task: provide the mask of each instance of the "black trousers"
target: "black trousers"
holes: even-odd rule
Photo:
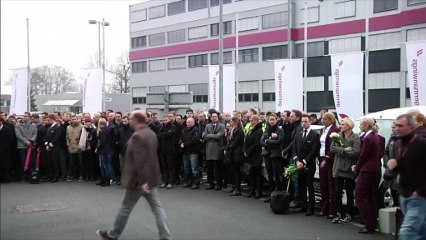
[[[283,160],[282,158],[271,158],[268,156],[264,156],[265,166],[268,176],[268,188],[270,194],[272,191],[283,190]]]
[[[169,184],[173,184],[175,181],[175,154],[171,153],[166,153],[160,152],[160,160],[161,164],[160,165],[162,169],[161,171],[162,173],[162,177],[163,183],[167,185]]]
[[[308,170],[306,171],[304,170],[299,172],[299,199],[301,203],[302,209],[310,212],[314,212],[315,208],[315,199],[314,184],[313,186],[314,181],[314,177],[316,169],[315,165],[311,165],[313,166],[308,166]],[[308,198],[307,193],[308,195],[309,193],[309,201]]]
[[[81,157],[79,153],[73,153],[72,155],[71,153],[69,157],[70,161],[71,174],[70,176],[76,179],[77,179],[81,176],[82,176],[81,170],[80,159]]]
[[[49,169],[49,177],[52,178],[59,178],[60,168],[60,149],[56,147],[57,148],[53,147],[50,151],[47,151],[47,158]]]
[[[235,163],[231,161],[227,161],[225,162],[224,163],[224,177],[223,175],[224,182],[224,186],[231,185],[235,185],[235,180],[233,172],[234,167]]]
[[[207,179],[210,186],[215,186],[215,181],[218,186],[221,187],[223,186],[223,164],[222,160],[207,160]]]
[[[10,182],[11,180],[11,174],[12,164],[11,155],[8,149],[4,152],[1,152],[0,155],[2,159],[0,162],[0,182]]]
[[[255,190],[261,192],[261,166],[252,166],[249,173],[249,186],[250,190]]]
[[[234,178],[235,190],[237,191],[241,191],[241,167],[242,163],[238,162],[233,162],[231,163],[232,169],[231,173],[232,175],[233,180]]]
[[[97,161],[95,160],[96,156],[92,150],[87,150],[89,151],[83,151],[82,154],[82,165],[81,163],[82,176],[87,179],[85,180],[92,181],[95,179],[95,169],[100,167],[98,166],[100,165],[96,165]]]
[[[351,178],[340,177],[336,177],[335,179],[336,195],[336,208],[337,212],[343,215],[346,214],[353,215],[354,203],[354,198],[355,180]],[[342,199],[343,188],[344,190],[345,188],[346,192],[347,200],[346,209],[343,208]]]

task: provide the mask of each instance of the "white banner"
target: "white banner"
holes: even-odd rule
[[[331,55],[331,65],[332,77],[333,95],[337,114],[338,114],[341,119],[348,117],[355,119],[364,116],[363,105],[364,107],[363,94],[363,66],[364,52],[355,52],[351,53],[335,54]]]
[[[281,112],[285,110],[290,110],[294,109],[303,110],[303,59],[286,59],[284,60],[280,60],[274,61],[275,83],[275,110]]]
[[[28,111],[27,105],[28,107],[28,69],[26,68],[21,68],[19,69],[12,69],[10,79],[12,87],[11,99],[10,114],[24,115],[23,114]]]
[[[408,75],[408,80],[410,91],[412,106],[426,106],[426,41],[417,41],[415,42],[407,42],[406,45],[407,67]]]
[[[102,93],[103,85],[102,87],[103,81],[103,73],[101,68],[95,68],[93,69],[84,69],[84,77],[83,100],[82,104],[83,108],[83,112],[87,112],[91,114],[97,113],[102,111]]]
[[[223,86],[223,112],[228,112],[232,113],[235,109],[235,66],[233,65],[223,65],[223,79],[224,77]],[[219,110],[219,101],[220,97],[219,90],[219,65],[209,66],[209,104],[210,108],[215,108],[213,109]]]

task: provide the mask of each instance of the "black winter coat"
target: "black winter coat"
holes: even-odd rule
[[[184,145],[182,152],[184,155],[191,154],[198,154],[200,150],[201,147],[200,142],[200,135],[197,127],[192,127],[194,128],[184,128],[182,132],[181,141]]]
[[[176,128],[173,124],[169,122],[168,124],[162,124],[160,129],[158,133],[159,142],[159,146],[160,152],[169,154],[173,154],[175,153],[176,141]]]
[[[241,163],[244,157],[243,153],[244,137],[244,132],[242,128],[243,127],[239,127],[235,129],[234,130],[232,139],[229,139],[227,143],[226,149],[227,155],[228,156],[230,157],[230,161],[236,163]]]
[[[261,166],[262,162],[262,156],[261,158],[262,148],[260,142],[263,133],[262,128],[262,124],[258,123],[253,129],[249,130],[248,134],[245,141],[244,148],[244,153],[248,154],[247,158],[248,162],[254,167],[256,167]]]
[[[114,137],[113,133],[110,131],[114,131],[110,128],[105,127],[104,129],[99,132],[98,136],[97,153],[102,154],[110,154],[114,153],[114,148],[115,144]]]
[[[275,139],[271,139],[271,137],[269,134],[268,128],[270,128],[269,124],[266,129],[263,133],[260,142],[260,144],[263,148],[262,155],[265,156],[272,158],[278,158],[282,157],[282,151],[281,146],[284,139],[284,131],[281,127],[277,126],[276,130],[272,133],[277,133],[277,138]]]
[[[128,125],[127,126],[123,125],[121,125],[118,130],[118,144],[119,152],[124,155],[127,147],[127,143],[134,132],[134,129]]]

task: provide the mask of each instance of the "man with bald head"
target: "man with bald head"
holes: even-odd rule
[[[182,150],[184,166],[185,178],[185,183],[182,187],[191,187],[192,190],[200,188],[200,178],[198,168],[198,154],[200,150],[200,140],[201,136],[200,135],[197,127],[195,127],[195,122],[194,118],[190,117],[186,121],[186,125],[187,127],[183,130],[181,138],[181,142],[182,142],[180,146]]]
[[[161,176],[159,163],[157,154],[158,144],[157,136],[147,125],[147,117],[144,111],[138,110],[132,112],[129,119],[130,125],[134,128],[135,132],[128,141],[125,160],[123,185],[126,190],[123,198],[122,203],[112,229],[108,231],[102,231],[98,230],[97,233],[102,239],[110,240],[111,239],[118,239],[125,227],[133,208],[136,204],[142,195],[147,200],[156,219],[157,226],[159,230],[160,239],[171,239],[166,213],[158,199],[158,192],[157,187],[161,182]]]

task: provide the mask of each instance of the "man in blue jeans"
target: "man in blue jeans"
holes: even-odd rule
[[[132,112],[129,119],[130,125],[134,128],[135,132],[128,141],[125,160],[123,185],[126,190],[118,214],[115,219],[112,229],[108,231],[102,231],[98,230],[97,234],[104,240],[118,239],[126,225],[133,208],[142,195],[147,200],[156,219],[160,239],[171,239],[166,213],[158,199],[158,195],[157,186],[161,184],[161,176],[157,152],[158,146],[158,142],[156,134],[147,126],[147,117],[144,111],[139,110]]]
[[[399,232],[399,240],[417,240],[426,239],[426,163],[425,159],[426,153],[426,139],[417,136],[414,132],[416,125],[414,118],[408,114],[403,114],[396,119],[395,126],[395,130],[399,138],[395,144],[396,158],[388,161],[387,165],[390,170],[394,169],[399,173],[400,179],[399,178],[400,205],[404,215],[404,219]]]
[[[200,150],[200,135],[197,127],[195,127],[195,120],[191,117],[186,120],[186,125],[187,127],[183,130],[181,138],[181,146],[183,155],[185,176],[186,183],[182,187],[191,187],[192,190],[200,188],[200,178],[198,168],[198,154]]]

